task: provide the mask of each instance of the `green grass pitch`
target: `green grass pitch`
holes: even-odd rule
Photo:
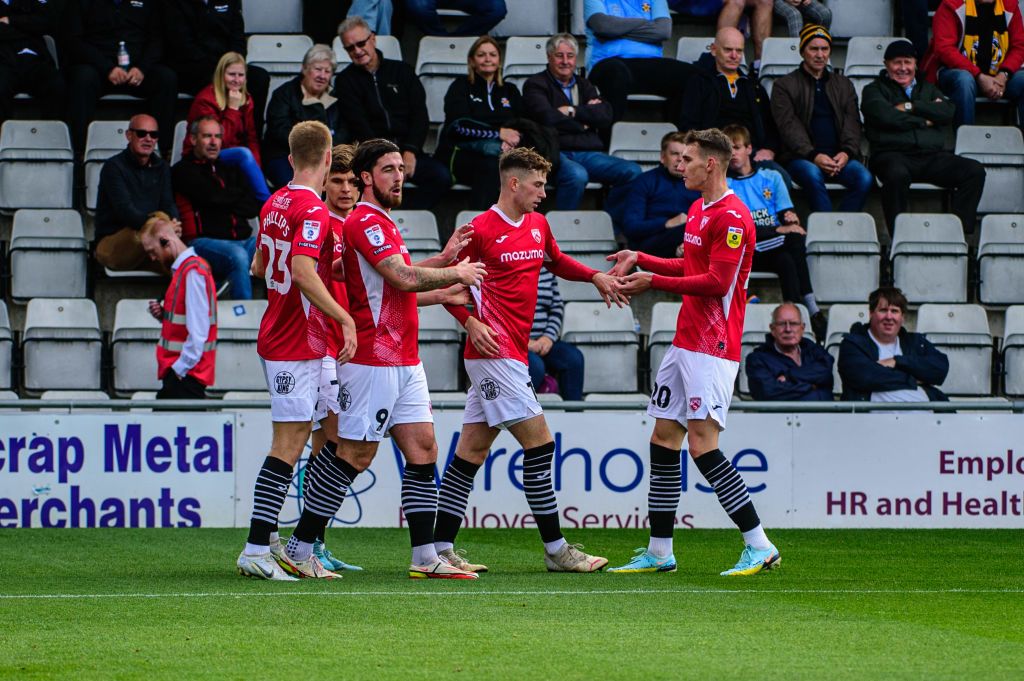
[[[0,530],[0,679],[458,679],[710,679],[819,678],[1024,679],[1024,531],[772,531],[784,559],[780,570],[749,578],[718,577],[739,555],[739,538],[734,531],[682,531],[675,536],[679,572],[653,575],[571,575],[546,573],[534,530],[469,530],[460,534],[460,545],[493,570],[474,582],[407,579],[408,535],[404,530],[331,529],[327,540],[338,555],[367,569],[334,582],[269,583],[240,578],[233,567],[245,530]],[[643,532],[616,530],[573,531],[569,538],[620,565],[647,539]]]

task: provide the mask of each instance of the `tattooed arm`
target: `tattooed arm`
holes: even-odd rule
[[[478,285],[486,274],[486,269],[482,263],[470,263],[468,258],[450,267],[438,268],[428,268],[406,265],[402,256],[392,255],[380,261],[375,268],[390,285],[402,291],[413,292],[428,291],[447,287],[453,284]]]

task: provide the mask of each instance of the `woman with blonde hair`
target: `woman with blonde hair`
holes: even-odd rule
[[[262,170],[258,131],[256,127],[253,100],[247,89],[247,67],[245,57],[238,52],[227,52],[220,59],[214,71],[212,82],[197,94],[191,106],[187,119],[188,126],[205,115],[217,119],[221,124],[223,136],[219,161],[240,167],[253,189],[255,196],[264,202],[270,196]],[[186,135],[183,148],[183,158],[189,158],[193,149],[190,136]]]

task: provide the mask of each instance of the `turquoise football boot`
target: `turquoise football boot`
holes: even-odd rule
[[[737,564],[732,568],[720,573],[723,576],[743,576],[754,575],[778,567],[781,563],[781,555],[773,544],[767,549],[760,550],[747,545],[744,549]]]
[[[348,564],[334,556],[322,541],[315,541],[313,547],[313,554],[318,558],[322,565],[329,570],[336,571],[342,570],[347,571],[363,571],[362,567]]]
[[[673,572],[677,571],[677,564],[673,554],[665,557],[659,557],[651,553],[645,547],[635,549],[635,556],[624,566],[609,568],[608,572],[623,574],[638,573]]]

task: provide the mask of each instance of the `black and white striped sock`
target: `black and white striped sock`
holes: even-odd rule
[[[720,450],[716,449],[708,452],[694,459],[696,465],[709,484],[713,487],[720,503],[741,532],[748,532],[761,524],[747,491],[747,487],[742,477]]]
[[[412,547],[418,547],[428,544],[433,545],[433,535],[438,501],[437,488],[435,484],[435,470],[434,463],[428,464],[406,464],[402,480],[401,497],[404,516],[408,522]]]
[[[288,491],[291,482],[293,466],[282,460],[271,456],[267,456],[257,477],[254,488],[254,501],[247,544],[258,546],[269,546],[271,532],[277,530],[278,517]]]
[[[292,557],[304,558],[306,554],[306,543],[310,548],[317,537],[321,536],[327,524],[338,512],[353,481],[358,474],[357,470],[346,461],[335,455],[332,450],[325,446],[321,453],[310,461],[307,465],[306,473],[308,482],[303,512],[293,534],[293,539],[303,544],[300,554]]]
[[[455,456],[443,474],[438,495],[438,508],[434,536],[435,547],[441,550],[452,547],[464,517],[474,478],[480,466]]]
[[[675,516],[681,496],[681,452],[652,443],[650,447],[650,480],[648,498],[649,520],[652,537],[671,538],[673,534]]]
[[[554,441],[534,448],[524,449],[523,464],[523,484],[526,497],[544,543],[548,544],[562,540],[558,516],[558,508],[552,484],[551,464],[555,447]]]

